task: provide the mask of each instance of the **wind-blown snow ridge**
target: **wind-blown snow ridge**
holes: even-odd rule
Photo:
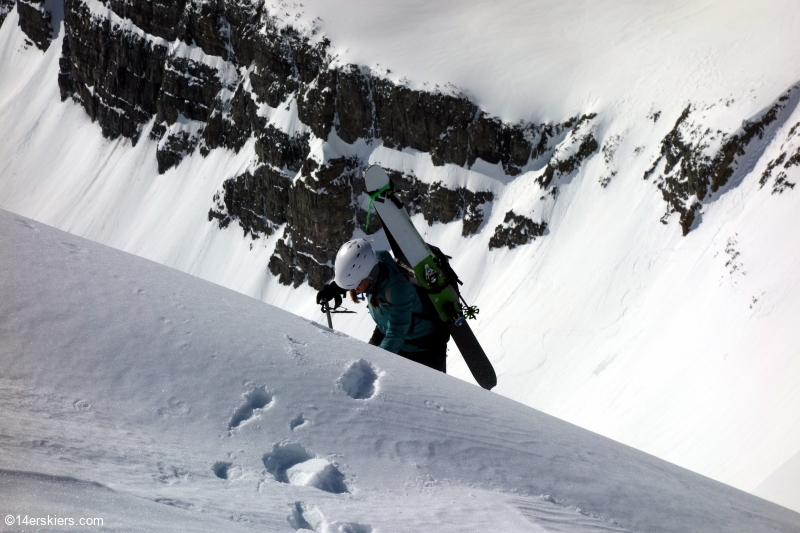
[[[221,287],[0,210],[0,247],[11,252],[0,255],[0,335],[0,415],[5,433],[0,472],[6,514],[106,516],[104,527],[145,532],[142,514],[159,518],[159,528],[192,531],[288,531],[312,527],[317,531],[412,531],[549,531],[551,526],[569,533],[604,531],[696,532],[782,532],[800,528],[800,515],[380,350]],[[368,402],[340,392],[357,367],[361,377],[371,374],[366,368],[381,368],[380,386]],[[230,403],[243,401],[262,413],[230,434]],[[301,410],[314,424],[289,428]]]

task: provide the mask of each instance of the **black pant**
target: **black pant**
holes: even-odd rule
[[[424,365],[441,372],[446,373],[446,355],[447,343],[450,337],[450,333],[447,329],[443,328],[423,338],[408,341],[408,343],[420,348],[420,351],[414,351],[412,352],[401,350],[397,353],[407,359]],[[368,343],[377,346],[381,343],[385,336],[380,330],[376,327]]]
[[[447,345],[443,344],[434,348],[415,352],[409,352],[401,350],[397,354],[407,359],[424,365],[440,372],[446,373],[446,351]]]

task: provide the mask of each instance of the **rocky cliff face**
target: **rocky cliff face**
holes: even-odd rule
[[[559,124],[507,123],[490,116],[459,91],[416,91],[359,65],[334,66],[330,53],[331,43],[278,22],[263,2],[192,0],[64,0],[64,32],[58,80],[62,98],[77,101],[108,138],[123,136],[137,143],[145,131],[157,144],[158,171],[164,173],[195,151],[205,156],[216,148],[238,151],[251,141],[257,159],[245,172],[226,181],[210,203],[209,218],[224,226],[236,221],[251,238],[283,232],[268,267],[284,284],[320,286],[331,278],[336,249],[358,229],[365,231],[366,194],[359,178],[367,163],[364,154],[377,146],[426,152],[434,166],[496,165],[509,178],[537,169],[542,206],[557,201],[559,184],[577,173],[585,162],[601,151],[597,113],[576,116]],[[703,201],[729,181],[741,157],[779,116],[783,99],[764,115],[748,121],[739,132],[710,134],[703,131],[690,106],[662,142],[661,153],[645,177],[653,175],[667,205],[667,215],[677,213],[685,235],[697,221]],[[422,182],[412,174],[391,171],[395,186],[411,213],[421,213],[428,223],[463,221],[463,236],[493,230],[488,248],[518,247],[547,234],[546,210],[506,213],[504,222],[493,229],[484,227],[485,210],[494,200],[493,192]],[[37,46],[45,50],[50,42],[50,16],[41,0],[17,0],[21,27]],[[311,149],[333,143],[351,145],[348,154],[330,155],[334,150]],[[602,152],[607,164],[619,139],[609,138],[603,143]],[[599,180],[604,188],[615,173],[611,170]],[[794,184],[781,182],[782,191]],[[368,231],[379,229],[374,221]]]
[[[205,155],[214,148],[240,150],[249,139],[254,139],[258,165],[225,183],[210,207],[209,216],[224,226],[235,220],[253,238],[285,228],[268,268],[284,283],[297,285],[306,280],[316,288],[330,279],[336,250],[359,227],[366,231],[360,174],[368,163],[357,156],[326,159],[309,156],[312,139],[327,141],[332,134],[346,143],[380,143],[390,148],[426,151],[435,165],[472,166],[478,159],[501,166],[509,176],[519,175],[530,163],[551,156],[560,136],[591,117],[570,120],[563,124],[507,124],[485,113],[463,95],[418,91],[391,82],[358,65],[331,68],[327,41],[314,42],[291,28],[280,27],[264,8],[245,2],[190,2],[156,3],[131,1],[65,0],[66,37],[63,46],[59,83],[63,99],[70,98],[81,104],[107,137],[126,136],[136,143],[151,120],[150,136],[158,142],[158,167],[163,173],[196,149]],[[483,222],[485,205],[493,200],[493,193],[424,183],[413,176],[394,172],[393,180],[412,213],[421,213],[429,223],[463,220],[464,235],[476,233]],[[300,125],[290,131],[277,128],[266,117],[278,109],[288,108]],[[507,242],[502,231],[494,242],[499,246],[520,244],[519,236]]]
[[[8,14],[13,8],[15,4],[15,0],[0,0],[0,25],[1,27],[6,18]]]

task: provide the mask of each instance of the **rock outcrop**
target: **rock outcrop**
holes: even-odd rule
[[[782,194],[784,191],[794,189],[796,183],[788,180],[786,171],[793,166],[800,166],[800,121],[789,129],[786,139],[781,145],[781,153],[769,162],[759,181],[759,188],[763,188],[773,176],[773,172],[777,172],[773,181],[772,188],[772,194]]]
[[[544,235],[547,228],[547,222],[541,222],[537,223],[526,217],[515,214],[513,210],[507,212],[503,223],[495,228],[495,232],[489,242],[489,250],[504,247],[511,249],[519,246],[527,244],[536,238]]]
[[[544,189],[548,188],[555,178],[572,174],[579,168],[581,164],[599,149],[599,145],[590,127],[592,121],[596,118],[597,114],[589,114],[581,117],[577,120],[573,119],[564,124],[562,128],[571,128],[568,142],[562,143],[558,152],[554,153],[541,176],[537,180]]]
[[[672,129],[662,142],[660,155],[643,177],[647,179],[658,170],[663,159],[663,169],[655,180],[667,205],[667,209],[661,220],[666,224],[671,215],[677,213],[682,231],[685,236],[697,221],[704,201],[725,186],[734,176],[741,162],[748,153],[754,140],[763,138],[770,128],[779,122],[782,112],[788,108],[793,109],[788,103],[799,96],[800,86],[793,86],[778,98],[776,102],[760,115],[744,121],[739,129],[733,132],[712,131],[698,120],[693,120],[693,114],[697,112],[691,105],[685,108]],[[794,187],[785,182],[785,175],[775,192],[780,192],[787,187]],[[766,174],[765,182],[776,163]]]
[[[52,15],[45,7],[45,0],[17,0],[17,9],[19,17],[19,25],[28,37],[39,49],[44,50],[48,49],[52,40]],[[3,10],[3,6],[0,4],[0,14]],[[5,14],[0,16],[5,17]]]
[[[10,11],[12,10],[15,4],[15,0],[0,0],[0,28],[2,25]]]
[[[420,181],[412,176],[390,171],[389,175],[395,185],[398,197],[402,200],[406,209],[411,215],[421,213],[426,221],[430,224],[437,222],[448,223],[458,220],[463,220],[462,235],[467,236],[477,233],[484,220],[484,206],[494,200],[494,194],[489,191],[479,191],[475,192],[463,187],[452,189],[445,187],[438,182],[429,185]]]

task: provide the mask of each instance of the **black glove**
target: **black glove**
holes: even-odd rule
[[[384,339],[385,338],[385,334],[381,332],[379,328],[376,326],[371,337],[368,342],[371,345],[375,346],[379,346]]]
[[[334,281],[323,287],[317,294],[316,302],[321,305],[326,303],[333,299],[335,304],[333,307],[334,309],[338,307],[342,304],[342,295],[347,293],[345,290],[337,286]]]

